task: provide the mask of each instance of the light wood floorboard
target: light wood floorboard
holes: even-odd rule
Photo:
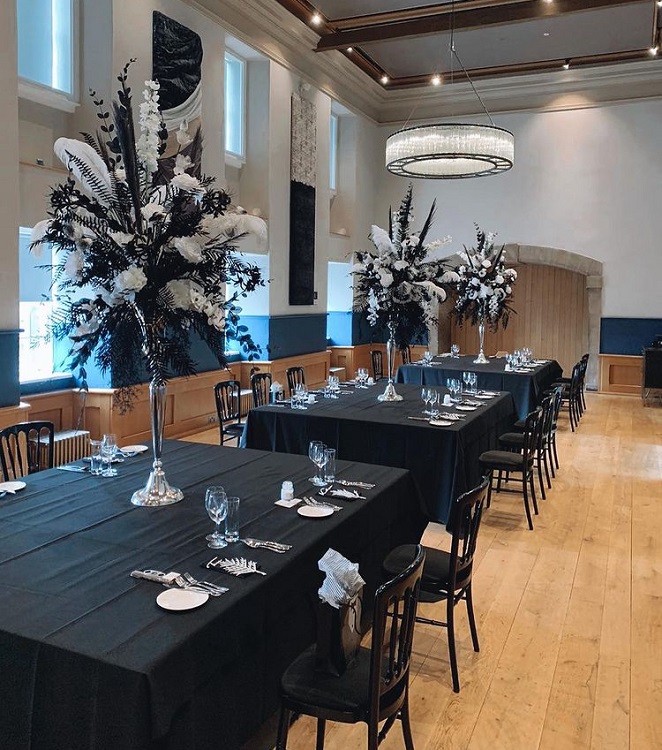
[[[533,533],[526,529],[522,503],[518,495],[496,495],[483,520],[476,565],[474,599],[482,651],[474,654],[464,607],[459,606],[456,626],[461,693],[452,693],[445,629],[419,624],[415,636],[410,706],[416,750],[657,750],[662,747],[662,408],[644,408],[637,398],[588,394],[588,408],[575,435],[564,424],[558,439],[561,469],[546,502],[541,502]],[[365,726],[329,725],[327,729],[326,750],[352,750],[367,747]],[[288,750],[302,750],[315,747],[314,722],[303,716],[291,729]],[[430,546],[448,548],[448,536],[441,526],[430,524],[423,541]],[[380,747],[386,750],[405,747],[397,724]],[[201,442],[219,442],[216,429],[194,437]],[[422,606],[430,615],[434,605]]]

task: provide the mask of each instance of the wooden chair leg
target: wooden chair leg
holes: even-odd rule
[[[552,443],[554,458],[554,462],[557,470],[560,468],[557,451],[557,448],[555,436],[553,437]]]
[[[536,516],[539,512],[535,490],[533,471],[531,471],[528,476],[531,496],[534,512]]]
[[[547,444],[546,448],[547,452],[546,465],[548,465],[551,471],[551,477],[556,479],[556,473],[554,465],[553,454],[553,441],[551,437]]]
[[[317,724],[316,750],[324,750],[325,732],[326,721],[318,717]]]
[[[541,450],[545,473],[547,488],[551,490],[552,486],[550,471],[550,467],[548,461],[548,444]]]
[[[486,507],[489,508],[491,503],[492,486],[493,480],[493,472],[491,469],[489,473],[488,487],[488,491],[486,503]]]
[[[543,480],[542,471],[542,466],[541,451],[536,451],[536,462],[538,478],[541,494],[542,499],[546,501],[546,495],[545,488]]]
[[[372,721],[368,722],[368,750],[378,750],[379,742],[379,736],[378,717],[373,717]]]
[[[404,741],[406,750],[414,750],[414,744],[411,729],[408,700],[408,688],[407,686],[403,705],[400,712],[400,716]]]
[[[289,727],[291,716],[291,712],[284,707],[281,707],[279,722],[276,750],[286,750]]]
[[[447,621],[448,639],[449,655],[451,668],[453,687],[454,692],[459,693],[460,689],[458,668],[457,663],[454,628],[454,610],[453,595],[450,591],[447,600]]]
[[[472,639],[474,651],[479,652],[479,644],[474,614],[471,582],[466,590],[465,597],[468,617]]]
[[[529,503],[528,495],[527,490],[527,485],[526,474],[524,474],[522,484],[524,506],[529,528],[531,530],[533,530],[533,525]]]

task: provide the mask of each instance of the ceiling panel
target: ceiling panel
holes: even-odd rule
[[[434,5],[450,4],[451,0],[424,0],[414,3],[409,0],[317,0],[312,3],[328,19],[351,18],[378,13],[397,11],[412,8],[423,8]],[[456,7],[460,7],[461,2],[455,2]]]

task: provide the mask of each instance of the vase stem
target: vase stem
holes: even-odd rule
[[[387,360],[387,368],[388,382],[385,392],[378,397],[378,401],[400,401],[404,398],[396,393],[395,389],[393,375],[394,375],[395,353],[396,346],[393,323],[390,320],[388,324],[389,336],[386,346]]]
[[[482,317],[481,318],[478,325],[479,335],[479,353],[477,358],[472,362],[475,364],[484,364],[488,363],[488,360],[484,354],[484,323]]]
[[[145,486],[133,494],[131,501],[134,505],[155,507],[172,504],[181,501],[184,496],[181,490],[170,486],[166,478],[162,465],[162,450],[166,400],[166,384],[152,380],[149,387],[153,458],[152,470]]]

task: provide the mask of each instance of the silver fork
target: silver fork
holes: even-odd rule
[[[208,594],[212,596],[219,596],[224,592],[215,591],[200,585],[193,585],[185,579],[183,575],[180,575],[172,581],[174,585],[185,590]]]
[[[332,509],[334,511],[338,511],[342,510],[342,506],[335,505],[327,502],[319,501],[311,497],[303,497],[304,503],[307,505],[315,507],[324,507]]]
[[[220,595],[227,592],[229,590],[227,588],[213,584],[209,582],[196,580],[190,573],[184,572],[182,575],[190,585],[199,586],[197,587],[207,588],[210,590],[210,594],[215,595]]]

